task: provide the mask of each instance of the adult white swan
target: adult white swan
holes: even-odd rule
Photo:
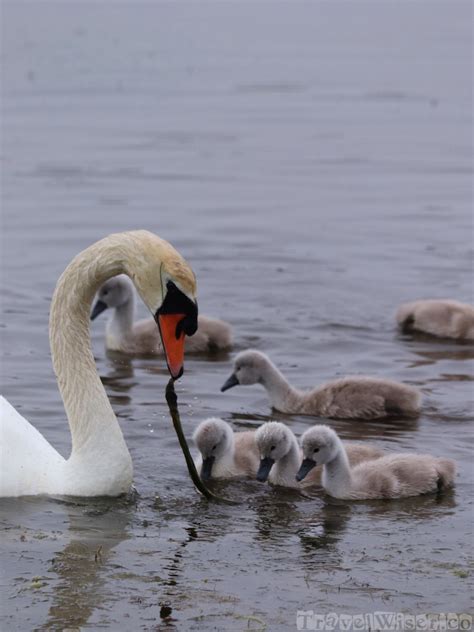
[[[69,459],[64,459],[35,428],[14,409],[4,397],[0,398],[0,436],[1,458],[0,497],[45,494],[87,496],[118,495],[130,489],[133,472],[131,458],[118,423],[96,369],[90,343],[89,320],[92,301],[99,287],[110,277],[123,273],[132,279],[141,297],[154,316],[160,331],[169,371],[175,379],[183,373],[184,336],[193,334],[197,328],[196,284],[192,270],[178,252],[167,242],[146,230],[111,235],[94,244],[76,256],[60,277],[52,300],[50,316],[50,342],[53,364],[71,430],[72,450]]]

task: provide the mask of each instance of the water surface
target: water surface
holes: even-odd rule
[[[293,383],[304,388],[345,374],[374,374],[421,387],[426,401],[418,421],[331,422],[345,439],[370,440],[390,450],[416,450],[455,457],[461,470],[454,492],[395,502],[351,503],[333,500],[316,491],[309,495],[272,489],[252,481],[218,485],[218,491],[240,501],[239,507],[209,504],[198,497],[188,478],[163,398],[167,375],[163,361],[108,357],[103,350],[104,320],[93,323],[93,343],[98,367],[134,459],[137,495],[129,499],[64,501],[40,498],[2,500],[2,629],[239,630],[250,629],[295,630],[297,610],[355,613],[383,610],[415,613],[469,611],[472,470],[473,346],[398,336],[392,316],[399,302],[422,297],[447,297],[472,302],[472,87],[470,5],[466,3],[197,3],[191,4],[3,3],[2,319],[2,390],[7,397],[65,456],[70,450],[70,435],[51,366],[47,333],[49,302],[57,278],[75,253],[112,231],[146,227],[172,242],[191,263],[198,277],[200,311],[232,322],[238,348],[254,346],[269,353]],[[182,417],[188,436],[203,417],[220,415],[240,431],[274,417],[259,387],[218,392],[231,369],[231,354],[208,359],[189,356],[178,390]],[[279,415],[299,435],[316,419]],[[159,623],[162,604],[172,607],[171,619]]]

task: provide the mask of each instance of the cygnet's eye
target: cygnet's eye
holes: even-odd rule
[[[270,450],[272,451],[275,450],[275,446],[273,446],[275,445],[271,446]]]
[[[317,448],[314,448],[313,452],[315,453],[319,452],[320,448],[319,447],[315,447]]]
[[[104,296],[106,296],[108,294],[108,290],[104,290],[102,294]]]
[[[213,451],[216,450],[217,446],[217,444],[213,446],[212,449]]]

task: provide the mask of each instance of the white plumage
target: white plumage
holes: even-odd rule
[[[53,364],[69,422],[72,440],[71,456],[66,461],[48,442],[5,398],[0,398],[0,448],[1,454],[0,497],[44,494],[85,496],[116,495],[129,491],[133,474],[132,461],[120,428],[97,372],[90,346],[89,323],[90,308],[95,292],[106,279],[123,272],[133,277],[142,298],[154,314],[164,300],[162,289],[166,280],[173,279],[184,295],[194,301],[195,280],[191,269],[171,245],[148,231],[134,231],[110,236],[94,244],[76,256],[60,277],[52,300],[50,318],[50,341]]]

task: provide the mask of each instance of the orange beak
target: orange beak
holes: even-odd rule
[[[177,326],[180,321],[185,318],[185,314],[160,314],[158,317],[158,323],[167,363],[169,371],[173,379],[178,379],[183,374],[185,333],[182,331],[177,339],[176,332]]]

